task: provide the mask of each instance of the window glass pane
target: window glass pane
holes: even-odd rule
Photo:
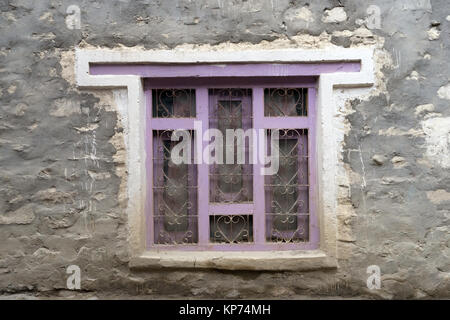
[[[152,114],[154,118],[181,118],[196,117],[196,108],[195,89],[152,89]]]
[[[266,237],[268,241],[277,242],[296,242],[308,240],[309,210],[308,153],[308,134],[307,129],[287,130],[279,130],[279,169],[277,173],[273,175],[265,177],[266,215]],[[268,135],[270,138],[270,131]]]
[[[266,88],[264,91],[264,113],[266,117],[277,116],[307,116],[307,88]]]
[[[210,128],[217,129],[222,133],[223,142],[222,153],[222,164],[214,164],[210,166],[210,202],[224,202],[231,203],[248,202],[253,200],[253,188],[252,165],[250,164],[249,151],[250,146],[248,137],[251,135],[252,117],[251,90],[247,89],[209,89],[210,100],[209,110],[210,118],[209,122]],[[217,154],[214,152],[213,157]]]
[[[253,241],[253,219],[252,215],[211,215],[210,218],[210,242],[227,243],[248,243]]]
[[[171,159],[171,151],[177,144],[182,142],[183,137],[178,141],[171,141],[171,137],[172,131],[153,131],[153,148],[154,152],[153,167],[154,174],[153,179],[154,213],[154,242],[157,244],[173,244],[196,243],[198,238],[197,231],[197,167],[193,163],[193,150],[191,150],[190,164],[183,163],[179,164],[175,164]],[[190,139],[193,147],[193,133],[191,132]]]

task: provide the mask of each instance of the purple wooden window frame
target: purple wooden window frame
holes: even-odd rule
[[[150,115],[148,120],[150,124],[147,129],[150,136],[153,130],[176,129],[193,129],[193,120],[202,120],[203,130],[209,129],[209,109],[211,98],[209,94],[209,89],[216,88],[248,88],[252,90],[253,129],[308,129],[309,171],[309,210],[309,242],[286,243],[268,242],[266,238],[266,212],[264,196],[264,182],[265,176],[259,175],[260,164],[253,164],[253,204],[217,204],[209,202],[210,183],[209,178],[210,166],[203,163],[197,165],[199,191],[198,196],[198,238],[198,244],[167,245],[161,244],[154,244],[153,237],[147,237],[147,244],[149,249],[194,251],[198,250],[227,251],[252,251],[275,250],[318,249],[319,243],[319,234],[317,212],[316,194],[317,190],[315,134],[316,110],[315,106],[317,78],[305,78],[298,82],[275,81],[278,79],[272,79],[272,83],[266,82],[257,86],[250,82],[240,81],[239,85],[225,82],[218,85],[212,84],[198,86],[194,78],[187,79],[183,82],[165,88],[196,88],[196,118],[154,118]],[[264,88],[292,88],[302,87],[308,89],[308,116],[279,117],[264,117]],[[253,243],[228,244],[212,243],[209,238],[209,216],[233,214],[253,215]],[[145,90],[147,110],[152,110],[152,89],[162,88],[149,81],[145,81]],[[152,235],[154,228],[151,210],[147,211],[148,223],[147,234]],[[147,142],[147,153],[152,145]],[[204,149],[210,142],[203,142]],[[149,200],[153,191],[148,191]],[[149,162],[147,168],[152,167]]]
[[[162,65],[140,64],[128,65],[90,64],[91,75],[137,75],[143,77],[147,112],[145,137],[146,141],[146,155],[153,155],[153,130],[194,129],[194,120],[201,121],[203,131],[209,128],[209,89],[220,88],[247,88],[252,90],[253,129],[308,129],[309,205],[309,242],[284,243],[270,242],[266,241],[266,222],[264,193],[264,176],[259,174],[262,164],[253,164],[253,204],[233,204],[232,208],[227,204],[209,204],[209,165],[203,163],[197,165],[197,172],[199,192],[197,201],[198,211],[198,243],[178,245],[154,245],[153,202],[153,188],[147,188],[146,214],[147,228],[147,250],[181,250],[194,251],[198,250],[227,251],[291,250],[296,249],[317,249],[319,245],[319,225],[317,209],[318,205],[316,129],[317,116],[316,103],[318,78],[322,73],[345,72],[359,72],[361,67],[359,62],[346,62],[348,63],[284,64],[235,64],[219,65],[204,64],[186,65]],[[164,89],[167,88],[194,88],[196,96],[196,118],[152,118],[152,89]],[[209,238],[209,216],[215,213],[226,214],[253,214],[253,243],[227,244],[210,243]],[[308,96],[308,116],[264,117],[264,88],[307,88]],[[152,156],[147,156],[146,162],[148,186],[152,186],[153,169]],[[204,149],[210,142],[202,141]]]

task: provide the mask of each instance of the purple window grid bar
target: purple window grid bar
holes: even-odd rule
[[[316,127],[317,117],[316,103],[318,78],[322,73],[343,72],[358,72],[361,66],[359,62],[346,62],[348,63],[280,64],[258,64],[196,65],[126,65],[92,64],[89,71],[93,75],[138,75],[144,78],[144,86],[146,102],[146,126],[145,139],[146,157],[147,193],[145,209],[146,215],[147,250],[225,251],[309,250],[319,248],[319,224],[317,211],[318,203]],[[309,242],[284,243],[270,242],[266,241],[265,189],[264,176],[259,173],[262,165],[258,163],[253,165],[253,203],[233,204],[209,203],[209,165],[204,163],[197,164],[198,191],[197,195],[198,219],[198,244],[168,245],[154,244],[153,198],[152,182],[153,172],[153,130],[194,129],[194,120],[201,121],[203,132],[209,128],[209,98],[208,90],[214,88],[247,88],[252,90],[253,129],[308,129],[309,183]],[[152,89],[164,89],[167,88],[194,88],[196,96],[196,118],[152,118]],[[253,243],[225,244],[211,243],[209,239],[209,217],[214,214],[253,214]],[[308,88],[308,115],[288,117],[264,117],[264,88]],[[208,145],[209,141],[202,141],[202,151]]]

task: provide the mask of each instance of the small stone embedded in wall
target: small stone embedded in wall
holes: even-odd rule
[[[347,15],[343,7],[336,7],[330,10],[328,9],[324,11],[324,14],[322,18],[322,22],[327,23],[337,23],[342,22],[347,20]]]
[[[450,202],[450,192],[447,191],[442,189],[437,189],[439,190],[429,191],[427,193],[427,197],[432,203],[436,204],[440,204],[444,202]]]
[[[427,113],[434,111],[434,105],[432,104],[425,104],[421,105],[418,105],[415,109],[415,115],[418,116],[422,114]]]
[[[391,162],[394,166],[396,168],[400,168],[406,165],[405,157],[395,156],[391,159]]]
[[[375,164],[380,166],[383,165],[386,159],[385,156],[381,155],[374,155],[372,158],[373,163],[375,163]]]
[[[406,77],[406,80],[414,80],[416,81],[423,80],[426,78],[422,76],[417,72],[418,71],[413,70],[410,75]]]
[[[450,100],[450,83],[447,84],[447,85],[440,87],[437,93],[438,93],[438,97],[442,99],[449,100]]]
[[[306,7],[302,7],[292,10],[288,10],[285,14],[285,19],[293,21],[297,20],[301,20],[307,23],[311,23],[315,20],[313,15],[311,11]]]
[[[35,218],[34,210],[33,209],[33,205],[29,204],[28,204],[12,212],[8,212],[6,213],[0,214],[0,225],[18,224],[19,225],[27,224],[31,224]]]
[[[15,93],[17,88],[17,86],[13,85],[12,85],[8,87],[7,92],[11,95]]]
[[[431,41],[439,39],[440,34],[440,30],[436,27],[432,27],[432,28],[428,30],[427,35],[428,33],[428,39]]]

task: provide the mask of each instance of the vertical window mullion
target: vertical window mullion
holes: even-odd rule
[[[264,177],[261,173],[262,166],[259,158],[258,157],[258,145],[257,145],[259,137],[259,129],[264,129],[264,89],[260,87],[254,87],[252,95],[253,103],[253,128],[257,130],[258,134],[257,139],[253,139],[253,163],[254,161],[253,170],[253,183],[254,215],[253,219],[254,223],[254,239],[256,245],[261,245],[265,244],[265,204]]]
[[[209,182],[209,164],[204,163],[203,159],[197,159],[198,165],[198,195],[199,238],[199,245],[208,245],[209,241],[209,189],[210,191]],[[196,120],[201,122],[203,133],[209,128],[209,103],[208,88],[196,88],[196,104],[197,115]],[[208,144],[208,141],[203,141],[203,137],[197,131],[196,136],[196,153],[199,147],[201,152],[197,152],[197,156],[203,156],[203,151]],[[198,141],[201,145],[197,145]]]
[[[310,229],[309,236],[309,242],[314,245],[319,245],[319,231],[318,208],[318,195],[317,184],[318,186],[317,168],[319,168],[317,161],[317,144],[316,140],[317,118],[316,100],[317,90],[316,88],[310,87],[308,90],[308,113],[309,127],[308,144],[309,156],[308,160],[309,176],[309,208],[310,214],[309,225]]]
[[[146,190],[147,198],[146,203],[147,241],[147,247],[153,246],[154,242],[154,216],[153,193],[154,180],[153,173],[153,140],[152,117],[152,89],[147,88],[145,92],[146,100],[146,139],[146,169],[147,175],[146,184],[147,192]]]

